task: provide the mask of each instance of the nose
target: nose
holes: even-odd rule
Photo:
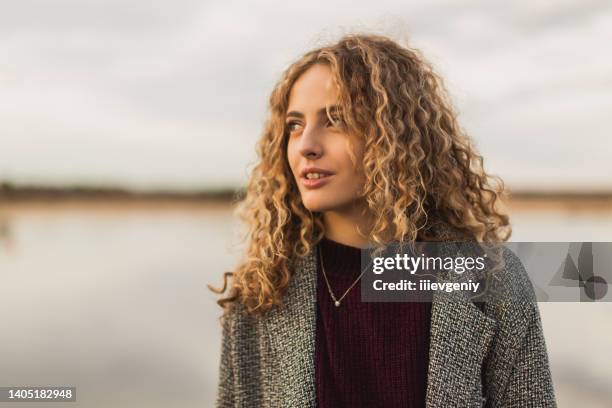
[[[308,125],[304,130],[300,139],[299,151],[302,156],[309,159],[316,159],[320,157],[323,153],[323,149],[317,129],[313,126],[309,130]]]

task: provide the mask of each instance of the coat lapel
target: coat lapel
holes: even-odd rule
[[[489,317],[467,298],[467,293],[460,291],[434,291],[432,302],[428,378],[426,397],[426,408],[439,408],[461,406],[483,406],[481,373],[483,361],[490,347],[497,325],[497,321]],[[452,271],[437,272],[437,282],[466,282],[470,279],[477,281],[476,277],[469,272],[458,274]],[[451,242],[445,242],[439,247],[442,256],[456,257],[461,251],[461,246]],[[443,230],[440,234],[449,234],[448,230]]]
[[[482,363],[486,355],[495,331],[496,321],[488,317],[471,302],[463,298],[455,292],[451,293],[436,291],[433,296],[430,337],[428,376],[426,399],[426,408],[437,408],[463,406],[480,406],[482,388],[480,376]]]

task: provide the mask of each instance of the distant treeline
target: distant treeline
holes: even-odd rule
[[[82,186],[58,186],[16,185],[9,182],[0,182],[0,200],[8,200],[89,199],[112,199],[123,200],[127,199],[200,200],[230,201],[239,199],[244,195],[244,189],[230,189],[232,188],[182,191],[159,190],[139,191],[110,186],[106,187]],[[555,200],[601,200],[608,201],[612,200],[612,191],[579,191],[509,190],[509,199],[534,200],[550,199]]]
[[[117,187],[69,186],[59,186],[17,185],[7,182],[0,182],[0,200],[4,200],[75,199],[115,199],[119,200],[130,199],[150,199],[205,200],[226,201],[239,198],[243,193],[243,189],[221,189],[194,191],[172,191],[158,190],[138,191]]]

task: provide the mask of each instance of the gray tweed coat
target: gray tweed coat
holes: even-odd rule
[[[499,301],[487,303],[481,308],[463,297],[463,292],[435,292],[432,301],[431,332],[426,403],[426,408],[462,407],[556,407],[556,403],[540,316],[532,285],[521,263],[510,250],[504,253],[506,272],[496,288],[501,295]],[[294,273],[284,298],[283,306],[274,308],[262,318],[256,319],[246,315],[241,305],[234,307],[224,320],[223,327],[219,382],[216,403],[216,407],[316,407],[314,358],[316,318],[316,248],[304,258],[298,258],[294,265]],[[451,280],[454,273],[438,279]]]

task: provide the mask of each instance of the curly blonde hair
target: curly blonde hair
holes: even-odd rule
[[[338,93],[339,114],[347,132],[363,138],[365,145],[363,164],[366,180],[362,192],[367,204],[366,210],[376,215],[368,239],[381,247],[389,236],[398,241],[437,240],[431,233],[437,224],[443,224],[455,230],[457,239],[471,238],[481,242],[498,242],[507,240],[511,233],[508,217],[496,207],[504,191],[504,182],[498,177],[485,174],[482,156],[478,154],[471,140],[460,127],[442,80],[418,50],[405,47],[384,36],[368,34],[349,34],[333,44],[309,51],[286,69],[269,97],[269,115],[257,146],[258,160],[235,212],[248,225],[246,253],[234,272],[225,272],[221,289],[208,288],[218,294],[226,294],[216,302],[226,310],[236,302],[242,303],[249,314],[260,315],[280,303],[291,276],[294,257],[305,257],[324,236],[322,213],[312,213],[305,208],[287,160],[287,132],[285,118],[291,88],[302,73],[315,64],[325,64],[330,67]]]

